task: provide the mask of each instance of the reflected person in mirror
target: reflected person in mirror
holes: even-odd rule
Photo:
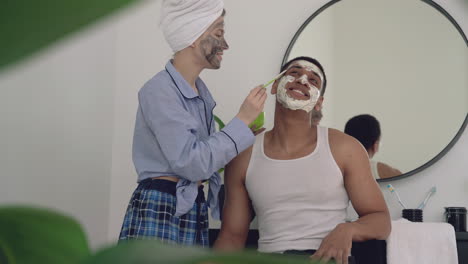
[[[352,118],[346,123],[344,132],[349,135],[357,139],[363,146],[366,150],[369,156],[372,174],[375,179],[382,179],[397,176],[402,174],[401,171],[385,163],[376,161],[372,159],[379,150],[381,142],[381,133],[380,124],[378,120],[373,116],[368,114],[362,114]]]
[[[244,247],[253,211],[257,215],[259,232],[258,251],[268,253],[305,255],[324,262],[334,259],[338,263],[353,263],[353,259],[350,255],[353,241],[363,241],[371,239],[386,239],[391,229],[388,209],[376,181],[372,177],[367,153],[356,139],[337,130],[318,126],[312,124],[312,110],[320,111],[326,88],[326,76],[323,68],[317,60],[307,57],[298,57],[285,64],[280,71],[287,69],[284,75],[274,83],[271,91],[276,97],[276,103],[273,129],[257,136],[255,143],[230,162],[225,169],[225,181],[226,195],[220,234],[214,246],[219,250],[240,250]],[[354,222],[346,222],[346,212],[350,199],[360,218]]]

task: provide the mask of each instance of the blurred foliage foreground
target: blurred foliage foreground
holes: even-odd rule
[[[85,233],[79,223],[72,218],[52,210],[29,207],[0,207],[0,264],[28,264],[32,263],[63,264],[93,264],[97,263],[122,264],[136,263],[141,264],[149,263],[158,264],[239,264],[278,264],[282,263],[295,264],[315,263],[306,258],[300,257],[265,254],[249,251],[233,253],[220,253],[207,249],[192,247],[184,247],[164,244],[154,240],[136,240],[112,245],[93,253],[90,249]]]

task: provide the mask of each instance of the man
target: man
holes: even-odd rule
[[[229,48],[224,36],[224,17],[225,13],[222,0],[164,0],[162,4],[161,27],[165,37],[175,54],[173,59],[167,63],[165,69],[157,74],[145,84],[138,94],[139,102],[134,133],[133,150],[133,159],[138,175],[138,186],[131,198],[124,220],[120,235],[121,240],[154,238],[168,243],[175,244],[208,246],[208,225],[207,206],[212,207],[214,218],[219,218],[217,198],[220,186],[220,177],[216,171],[254,142],[254,135],[248,126],[263,109],[266,96],[265,89],[260,86],[253,89],[242,104],[239,113],[219,132],[215,132],[213,113],[215,103],[208,89],[199,76],[203,69],[220,69],[223,51]],[[203,193],[202,181],[209,181],[209,193],[207,202]]]
[[[225,170],[226,201],[224,206],[221,231],[215,245],[218,250],[238,250],[243,248],[253,209],[258,217],[259,236],[259,251],[271,253],[312,253],[316,250],[312,257],[324,261],[334,259],[339,263],[348,263],[352,241],[362,241],[370,239],[385,239],[391,230],[389,213],[380,190],[371,174],[367,154],[360,144],[353,138],[339,131],[311,125],[311,110],[320,111],[326,87],[326,77],[322,66],[314,59],[307,57],[298,57],[285,64],[282,70],[287,69],[283,77],[274,83],[271,91],[277,97],[273,129],[257,137],[254,146],[247,149],[229,163]],[[346,209],[349,203],[349,198],[360,217],[356,222],[345,223]]]
[[[397,176],[402,174],[401,171],[385,163],[376,161],[372,159],[377,152],[379,151],[381,139],[381,133],[380,124],[378,120],[373,116],[368,114],[362,114],[352,118],[346,123],[344,132],[349,135],[357,139],[363,146],[366,150],[368,154],[370,161],[372,174],[375,179],[382,179]]]

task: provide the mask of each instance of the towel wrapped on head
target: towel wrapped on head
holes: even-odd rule
[[[221,16],[224,8],[223,0],[163,0],[162,5],[160,26],[163,32],[165,38],[173,52],[177,52],[191,45],[204,33],[215,20]]]

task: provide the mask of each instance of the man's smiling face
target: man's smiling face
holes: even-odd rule
[[[309,112],[312,110],[320,97],[320,91],[322,87],[323,75],[319,68],[314,64],[304,60],[300,60],[291,64],[279,82],[277,88],[277,99],[283,106],[292,110],[302,110]]]

